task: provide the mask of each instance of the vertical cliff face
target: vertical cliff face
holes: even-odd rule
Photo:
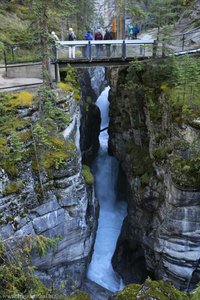
[[[36,273],[47,286],[60,286],[69,291],[79,287],[85,275],[90,258],[94,242],[96,227],[97,204],[94,194],[92,185],[87,185],[82,172],[81,155],[80,151],[75,147],[80,119],[80,109],[73,97],[73,93],[64,94],[60,91],[56,101],[60,109],[66,113],[65,120],[68,120],[67,127],[64,132],[65,140],[61,137],[47,137],[47,132],[43,129],[38,143],[36,143],[37,136],[42,127],[37,125],[32,132],[32,135],[28,134],[32,125],[37,123],[38,119],[38,113],[37,108],[33,109],[20,105],[20,109],[15,112],[21,120],[29,120],[31,125],[22,126],[20,122],[20,131],[29,136],[25,144],[24,159],[20,157],[20,162],[16,160],[16,165],[19,171],[15,175],[15,186],[11,175],[11,169],[0,167],[0,239],[5,241],[10,238],[17,242],[18,237],[30,235],[43,235],[51,238],[60,236],[55,248],[51,250],[45,255],[41,257],[34,253],[32,256],[32,262],[36,267]],[[42,142],[45,147],[41,152],[40,149]],[[48,119],[49,127],[54,126]],[[49,106],[48,111],[51,109],[52,114],[52,107]],[[60,117],[57,110],[57,118]],[[25,155],[29,152],[29,158]]]
[[[170,85],[165,72],[159,72],[160,64],[155,68],[145,63],[143,68],[136,66],[134,71],[130,72],[127,68],[112,68],[110,75],[111,90],[110,95],[110,106],[109,149],[119,160],[127,177],[128,205],[128,216],[124,222],[122,230],[113,259],[113,264],[115,268],[122,276],[126,282],[142,282],[147,275],[151,275],[154,279],[166,279],[171,281],[179,288],[187,290],[193,288],[200,278],[199,265],[199,243],[200,239],[199,232],[200,227],[199,216],[199,203],[200,196],[198,175],[191,176],[188,170],[192,171],[192,164],[195,158],[198,166],[197,152],[192,145],[199,145],[199,131],[192,121],[188,124],[180,114],[172,105],[170,101],[171,94]]]
[[[84,164],[90,165],[94,159],[98,151],[99,147],[99,140],[100,126],[101,120],[99,108],[95,104],[97,99],[105,87],[106,86],[105,69],[104,67],[95,67],[91,68],[87,68],[79,70],[79,79],[82,92],[82,99],[80,107],[81,109],[81,115],[80,138],[80,146],[82,154],[82,160]]]

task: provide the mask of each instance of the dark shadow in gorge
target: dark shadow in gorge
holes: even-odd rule
[[[115,252],[112,259],[112,265],[115,270],[122,278],[125,284],[134,283],[143,283],[149,274],[148,274],[145,261],[144,252],[140,244],[137,239],[134,241],[129,239],[129,233],[131,230],[130,224],[128,224],[128,218],[126,217],[123,224],[122,228],[121,233],[118,240]]]

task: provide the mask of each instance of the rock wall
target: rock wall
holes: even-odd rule
[[[23,187],[20,191],[5,194],[5,187],[11,180],[5,169],[0,169],[0,212],[1,216],[0,231],[0,239],[4,240],[12,238],[16,241],[18,236],[37,235],[43,235],[47,237],[61,237],[55,249],[50,250],[46,255],[39,257],[34,251],[32,255],[32,262],[36,267],[36,273],[48,287],[60,286],[70,292],[80,286],[85,276],[92,252],[94,242],[97,223],[98,205],[94,195],[93,186],[88,186],[85,182],[82,173],[81,154],[78,149],[74,149],[73,153],[61,168],[55,168],[49,175],[44,169],[40,170],[40,181],[33,167],[33,162],[21,163],[18,180],[23,182]],[[67,108],[70,114],[71,122],[64,132],[65,136],[68,140],[75,140],[80,117],[80,110],[71,92],[68,97],[62,97],[59,101],[59,107]],[[28,110],[22,107],[18,112],[22,118],[30,118],[35,122],[38,117],[38,110]],[[26,147],[33,145],[33,139]]]
[[[174,181],[172,171],[167,158],[156,158],[155,151],[158,147],[158,142],[167,147],[171,145],[173,141],[184,142],[191,144],[193,140],[199,139],[199,131],[193,127],[173,122],[169,113],[169,108],[167,96],[159,86],[164,79],[158,79],[160,75],[155,75],[153,69],[149,72],[137,70],[131,77],[131,84],[134,84],[136,76],[140,82],[130,88],[127,81],[128,68],[112,68],[110,75],[110,108],[109,145],[110,153],[114,154],[120,162],[127,178],[128,210],[128,215],[124,222],[112,262],[115,269],[122,277],[126,283],[135,282],[142,282],[149,275],[154,279],[163,279],[171,281],[176,287],[186,290],[191,290],[200,279],[199,261],[200,257],[199,245],[200,237],[199,232],[200,226],[199,215],[200,193],[197,187],[182,187]],[[154,97],[156,106],[150,105],[146,102],[150,97]],[[147,93],[148,83],[151,88],[151,92]],[[173,154],[173,150],[169,150],[169,156]],[[183,155],[188,155],[184,151]]]
[[[81,112],[80,140],[80,146],[82,154],[82,160],[84,164],[90,165],[94,159],[98,151],[99,147],[99,140],[100,126],[101,120],[99,108],[95,104],[96,100],[104,89],[106,85],[106,76],[104,67],[93,67],[91,68],[79,69],[79,79],[82,93]]]

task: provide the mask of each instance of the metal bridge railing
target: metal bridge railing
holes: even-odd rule
[[[174,37],[175,37],[176,45],[179,44],[180,44],[181,50],[183,51],[187,49],[188,50],[200,47],[200,26],[191,30],[181,33],[173,35],[171,36]],[[177,37],[181,37],[180,38],[178,41]]]
[[[41,59],[39,59],[38,49],[27,43],[25,44],[9,44],[5,43],[4,46],[4,57],[5,65],[11,64],[22,63],[33,62],[37,62]]]
[[[154,56],[154,47],[155,43],[152,39],[151,41],[147,40],[142,40],[136,39],[138,40],[111,40],[93,41],[95,40],[89,41],[61,41],[57,42],[55,58],[56,61],[75,60],[82,60],[82,59],[91,61],[94,59],[102,60],[100,59],[109,59],[116,58],[124,60],[127,58],[131,58],[140,56],[145,57]]]

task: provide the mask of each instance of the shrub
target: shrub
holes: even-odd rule
[[[160,147],[154,150],[153,153],[154,158],[159,161],[166,160],[168,156],[168,153],[169,155],[172,151],[172,147],[168,146],[169,147]]]
[[[146,171],[141,177],[141,182],[143,186],[147,185],[149,183],[150,177],[148,173]]]
[[[41,281],[33,274],[34,270],[34,266],[30,266],[30,254],[32,250],[36,250],[40,255],[46,254],[51,247],[55,247],[56,243],[60,240],[60,237],[53,238],[49,238],[39,235],[27,235],[29,236],[18,237],[12,237],[0,242],[0,287],[1,285],[0,294],[0,299],[46,299],[52,295],[51,291],[47,289]]]
[[[171,168],[172,178],[177,185],[184,187],[188,187],[199,188],[200,182],[200,156],[198,155],[190,159],[182,159],[184,158],[178,156],[174,156],[170,158],[170,164]]]

